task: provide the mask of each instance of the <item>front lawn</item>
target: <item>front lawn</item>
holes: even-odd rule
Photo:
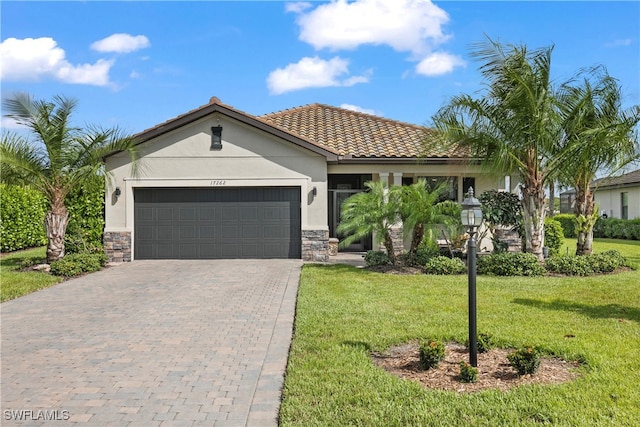
[[[64,279],[46,273],[34,271],[19,271],[23,259],[36,257],[46,259],[46,247],[41,247],[5,255],[0,258],[0,301],[10,300],[35,291],[48,287],[60,282]]]
[[[415,382],[400,379],[374,366],[369,354],[418,338],[431,338],[464,342],[467,337],[467,276],[404,276],[376,273],[348,266],[307,266],[303,269],[298,299],[294,339],[292,344],[280,415],[281,425],[318,426],[364,425],[369,426],[455,426],[538,425],[542,423],[571,426],[612,425],[634,425],[640,417],[638,378],[640,367],[640,270],[590,277],[478,277],[478,330],[490,332],[502,347],[516,347],[525,343],[541,346],[548,353],[564,358],[583,362],[579,379],[559,385],[526,385],[504,392],[495,390],[467,393],[424,389]],[[616,248],[634,262],[640,263],[640,242],[600,241],[594,247],[596,252]],[[575,241],[568,240],[566,246],[575,251]]]

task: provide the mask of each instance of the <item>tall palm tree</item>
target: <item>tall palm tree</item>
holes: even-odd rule
[[[433,124],[447,145],[455,145],[467,149],[472,158],[479,159],[484,167],[495,174],[517,176],[521,184],[521,200],[523,211],[526,251],[534,254],[543,261],[544,221],[546,213],[545,186],[558,166],[558,159],[553,156],[553,147],[559,141],[560,129],[555,97],[550,76],[552,47],[530,50],[525,46],[504,45],[489,39],[473,47],[472,55],[482,63],[480,70],[487,84],[487,91],[480,99],[464,94],[455,97],[434,115]]]
[[[399,222],[399,211],[400,199],[399,186],[392,186],[390,190],[383,181],[369,181],[364,184],[368,191],[355,194],[343,202],[341,212],[341,221],[337,231],[348,236],[340,244],[346,246],[358,240],[373,234],[377,239],[376,243],[382,242],[387,252],[390,262],[395,264],[396,260],[391,232],[392,227]]]
[[[42,192],[47,197],[50,207],[45,218],[45,228],[48,241],[47,250],[47,261],[51,262],[64,256],[64,238],[68,221],[68,211],[65,205],[65,199],[69,192],[89,177],[98,174],[105,174],[103,156],[116,151],[128,151],[135,166],[136,154],[134,139],[117,128],[105,129],[99,127],[79,128],[71,126],[70,119],[78,101],[61,96],[55,96],[52,101],[38,100],[21,93],[5,100],[4,104],[5,116],[11,118],[28,129],[28,137],[14,132],[4,132],[0,144],[0,181],[8,183],[30,185]]]
[[[430,189],[426,180],[421,179],[410,185],[401,187],[401,204],[400,211],[403,222],[403,227],[405,234],[412,233],[412,238],[408,256],[411,262],[414,258],[416,253],[426,234],[430,231],[434,231],[438,225],[449,225],[453,219],[440,211],[438,203],[440,197],[447,189],[446,184],[442,184],[433,189]]]
[[[561,86],[558,96],[564,134],[559,150],[566,160],[559,179],[565,184],[574,187],[576,191],[575,213],[578,221],[576,255],[582,255],[592,253],[593,227],[599,214],[595,208],[593,190],[590,186],[599,172],[609,171],[614,173],[630,163],[639,159],[637,126],[640,121],[640,105],[624,110],[621,105],[622,93],[617,80],[610,76],[604,67],[595,67],[580,74],[581,82],[570,81]]]

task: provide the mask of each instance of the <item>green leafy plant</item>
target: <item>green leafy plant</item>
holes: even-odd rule
[[[495,346],[493,337],[490,333],[482,332],[477,335],[477,349],[479,353],[485,353],[491,349]]]
[[[463,261],[458,258],[450,258],[443,256],[437,256],[428,260],[424,266],[424,270],[426,274],[442,275],[457,274],[462,274],[466,272],[466,267]]]
[[[563,229],[561,223],[552,218],[546,218],[544,227],[545,231],[545,245],[548,247],[550,256],[558,255],[559,251],[562,246],[564,239],[564,234]]]
[[[549,258],[545,264],[545,268],[550,272],[561,274],[577,276],[587,276],[600,273],[611,273],[619,268],[627,265],[627,260],[618,251],[612,250],[606,252],[581,256],[569,255],[558,256]]]
[[[51,263],[51,273],[58,276],[69,277],[77,276],[84,273],[94,272],[99,270],[107,263],[107,256],[102,252],[98,253],[81,253],[69,254],[61,259]]]
[[[44,225],[44,220],[47,209],[47,200],[40,192],[28,186],[0,184],[0,249],[5,252],[44,245],[47,241]]]
[[[517,229],[522,222],[522,210],[521,203],[517,195],[509,192],[493,190],[483,192],[478,198],[482,205],[483,218],[488,230],[494,237],[496,228],[500,226],[513,229]],[[493,237],[492,236],[494,252],[498,253],[503,251],[506,245]],[[479,236],[480,242],[484,236]]]
[[[553,215],[553,219],[557,221],[561,224],[563,230],[563,234],[565,238],[574,238],[577,236],[576,227],[577,221],[576,223],[576,218],[575,214],[558,214],[554,216]],[[594,233],[595,235],[595,228]]]
[[[538,261],[535,255],[528,253],[508,253],[504,253],[492,254],[488,256],[480,257],[477,263],[477,270],[478,274],[494,275],[499,276],[537,276],[545,273],[545,269]]]
[[[20,267],[21,269],[25,269],[45,262],[45,261],[42,257],[38,257],[30,256],[31,257],[26,257],[22,259],[20,263]]]
[[[629,240],[640,240],[640,218],[630,220],[626,220],[617,218],[604,218],[600,217],[596,222],[593,229],[594,237],[605,238],[611,238]]]
[[[388,256],[385,252],[381,251],[376,251],[370,250],[365,253],[364,259],[366,266],[375,266],[386,265],[390,264],[390,260]]]
[[[533,374],[539,369],[541,358],[540,352],[536,347],[530,346],[524,346],[519,349],[509,354],[507,358],[512,367],[515,368],[519,375]]]
[[[472,366],[468,362],[460,361],[460,373],[459,377],[462,382],[469,383],[476,383],[478,379],[478,369]]]
[[[420,367],[424,370],[426,370],[437,367],[440,362],[444,359],[445,353],[445,344],[438,340],[424,340],[420,345],[419,349],[419,353]]]

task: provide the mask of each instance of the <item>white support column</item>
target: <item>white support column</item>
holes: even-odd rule
[[[380,180],[380,181],[388,185],[389,183],[389,173],[387,172],[381,172],[380,174],[379,172]]]
[[[403,173],[401,172],[393,172],[393,185],[396,185],[401,186],[402,184],[402,179]]]

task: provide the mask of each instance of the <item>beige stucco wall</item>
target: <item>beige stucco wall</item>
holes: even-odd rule
[[[633,187],[624,187],[612,189],[599,189],[595,192],[594,197],[595,202],[598,207],[600,212],[604,212],[611,218],[621,218],[621,193],[626,192],[628,193],[628,219],[640,218],[640,186]]]
[[[290,186],[301,188],[302,229],[327,229],[327,185],[326,158],[230,118],[217,113],[139,145],[140,151],[139,173],[137,177],[133,177],[127,154],[121,153],[107,158],[107,169],[113,176],[111,185],[106,194],[105,231],[127,231],[133,233],[134,208],[133,189],[137,187],[237,187]],[[211,126],[222,126],[223,149],[216,151],[211,149]],[[118,198],[113,192],[118,186],[122,193]],[[312,196],[313,187],[317,187],[317,196]]]

